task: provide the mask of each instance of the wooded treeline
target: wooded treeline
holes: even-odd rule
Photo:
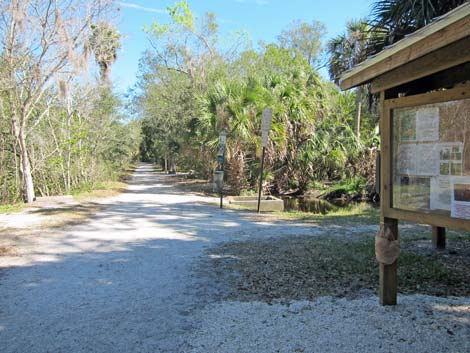
[[[121,100],[112,92],[109,71],[120,47],[120,35],[112,24],[113,2],[108,0],[66,1],[47,0],[43,1],[23,0],[11,0],[0,3],[0,39],[1,43],[0,68],[0,203],[23,201],[32,202],[36,195],[48,195],[69,193],[75,190],[91,188],[101,181],[113,179],[137,156],[140,134],[140,125],[136,122],[128,122],[120,112]],[[99,68],[99,75],[92,75],[95,65]]]
[[[340,92],[336,85],[341,74],[366,58],[463,2],[380,0],[374,3],[371,18],[349,22],[344,33],[324,43],[325,27],[319,22],[306,23],[298,21],[282,32],[275,43],[260,43],[254,48],[244,32],[235,32],[231,38],[220,38],[215,15],[209,13],[200,18],[195,17],[186,1],[180,1],[168,9],[171,19],[169,23],[154,23],[146,29],[152,46],[141,60],[141,74],[135,97],[135,106],[142,119],[143,142],[140,147],[143,160],[158,162],[167,170],[173,171],[177,168],[194,170],[199,175],[209,179],[215,167],[218,136],[222,132],[227,132],[227,145],[225,165],[226,181],[234,193],[256,188],[261,150],[260,116],[265,107],[273,108],[273,124],[266,156],[265,189],[275,193],[304,193],[312,188],[335,194],[351,194],[372,193],[375,173],[375,160],[379,144],[378,127],[377,97],[370,95],[367,87],[361,87],[353,92]],[[327,68],[333,83],[322,78],[317,69],[324,64]]]
[[[219,36],[215,16],[207,13],[202,19],[195,19],[185,0],[168,9],[173,20],[167,24],[154,24],[147,29],[152,46],[141,60],[141,75],[135,104],[141,114],[144,139],[141,147],[142,157],[146,160],[159,162],[170,171],[176,167],[193,170],[199,175],[209,179],[215,167],[218,136],[224,130],[227,134],[227,143],[225,165],[226,181],[234,193],[255,188],[260,165],[261,144],[260,119],[263,109],[270,106],[273,110],[273,124],[266,153],[265,188],[276,193],[303,193],[315,186],[316,181],[336,181],[358,190],[373,182],[373,165],[378,142],[376,128],[376,113],[365,112],[360,128],[364,133],[355,130],[356,104],[356,93],[341,93],[335,85],[321,77],[316,67],[322,64],[323,54],[321,39],[325,31],[324,26],[317,22],[309,23],[296,22],[280,34],[276,43],[261,43],[255,50],[243,32],[235,33],[232,38],[222,40]]]
[[[190,169],[209,180],[216,163],[217,140],[221,132],[227,132],[226,181],[234,193],[255,188],[261,150],[260,117],[264,108],[271,107],[274,113],[271,137],[267,150],[265,188],[277,193],[304,193],[312,188],[339,194],[361,193],[368,186],[372,191],[375,156],[379,145],[375,99],[364,86],[353,92],[340,92],[335,84],[342,72],[460,4],[466,0],[376,0],[370,19],[349,22],[344,33],[324,43],[325,27],[319,22],[306,23],[297,21],[280,33],[275,42],[252,45],[246,33],[239,31],[228,37],[220,37],[215,15],[210,13],[196,19],[185,0],[168,8],[171,21],[167,23],[154,23],[146,28],[151,46],[141,58],[139,83],[135,86],[131,107],[140,119],[130,120],[119,97],[113,91],[109,73],[121,46],[121,36],[113,24],[115,7],[112,0],[8,0],[0,3],[0,204],[23,201],[32,202],[37,195],[61,194],[92,188],[102,181],[114,179],[136,158],[161,163],[167,170]],[[327,66],[332,82],[321,77],[318,69]]]

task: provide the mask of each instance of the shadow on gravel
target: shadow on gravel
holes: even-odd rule
[[[109,351],[111,346],[116,351],[147,351],[170,352],[181,351],[182,337],[190,328],[185,319],[191,310],[213,300],[219,289],[192,271],[195,261],[205,248],[224,241],[250,238],[254,235],[275,236],[289,230],[281,225],[275,228],[238,217],[238,212],[218,209],[216,205],[202,204],[204,198],[180,198],[185,193],[171,187],[171,179],[162,177],[156,179],[152,171],[137,172],[121,202],[119,197],[80,222],[63,230],[52,228],[44,231],[39,246],[37,240],[30,236],[21,236],[21,246],[28,249],[23,262],[33,265],[3,266],[0,281],[0,352],[65,351]],[[80,208],[61,207],[60,209],[44,209],[36,212],[53,215],[63,212],[82,212]],[[318,227],[310,226],[306,231],[315,233]]]

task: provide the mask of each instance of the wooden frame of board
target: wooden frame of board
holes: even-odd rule
[[[432,226],[432,241],[436,249],[445,248],[445,231],[446,227],[470,231],[470,220],[452,217],[448,214],[431,211],[398,209],[392,204],[393,198],[393,110],[397,108],[413,107],[470,98],[470,3],[467,2],[443,16],[353,68],[341,77],[340,86],[343,90],[368,84],[372,93],[380,93],[380,116],[381,154],[380,170],[381,228],[386,234],[392,234],[392,240],[398,239],[398,220],[404,220]],[[379,263],[379,297],[381,305],[395,305],[397,301],[398,284],[397,277],[397,261],[389,265]],[[465,116],[469,116],[470,112],[464,111]],[[461,155],[465,154],[464,147]]]
[[[440,214],[433,212],[423,212],[404,210],[392,207],[392,192],[393,188],[392,181],[392,163],[393,151],[392,147],[393,141],[392,111],[396,108],[411,107],[417,107],[428,104],[438,103],[466,99],[470,99],[470,89],[468,85],[465,86],[448,90],[429,93],[399,98],[390,99],[382,101],[381,138],[381,186],[381,216],[383,217],[399,219],[423,224],[427,224],[442,227],[449,227],[466,231],[470,231],[470,219],[453,218],[449,216]]]

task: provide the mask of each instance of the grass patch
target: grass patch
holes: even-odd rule
[[[277,215],[280,219],[289,220],[301,221],[309,223],[317,223],[340,224],[350,223],[353,224],[359,223],[364,224],[379,224],[380,220],[380,211],[378,207],[369,203],[361,202],[359,203],[355,203],[345,207],[341,207],[334,211],[332,211],[326,214],[317,214],[298,211],[279,212]]]
[[[18,203],[14,204],[0,205],[0,214],[10,213],[14,212],[18,212],[22,210],[26,205],[25,203]]]
[[[271,212],[265,212],[258,214],[254,210],[248,217],[250,219],[256,221],[289,221],[315,224],[344,226],[360,224],[367,225],[372,224],[376,225],[380,224],[380,212],[379,208],[371,204],[362,202],[339,208],[326,214],[320,214],[297,211]],[[232,209],[239,209],[231,205],[225,208]]]
[[[323,192],[324,195],[329,195],[334,197],[351,196],[357,196],[362,194],[365,189],[367,184],[367,179],[360,177],[355,177],[351,179],[345,179],[338,182],[334,184]]]
[[[211,249],[208,254],[212,276],[217,276],[219,281],[229,283],[228,297],[232,299],[245,300],[261,300],[269,302],[273,300],[289,300],[312,299],[319,296],[330,295],[341,297],[354,297],[366,292],[375,292],[378,284],[378,265],[375,259],[374,248],[374,237],[362,235],[352,240],[338,237],[312,237],[304,236],[226,243]],[[468,263],[463,260],[458,268],[452,267],[449,263],[459,263],[459,259],[468,257],[464,251],[451,256],[449,261],[435,252],[431,255],[416,252],[411,246],[402,250],[399,260],[399,292],[404,293],[418,293],[441,296],[470,296],[470,275],[467,270]],[[470,249],[470,236],[463,240],[464,246]]]
[[[74,198],[78,201],[86,200],[92,198],[99,198],[110,197],[115,196],[121,193],[126,189],[127,185],[126,183],[118,181],[110,181],[106,182],[103,182],[96,185],[96,187],[90,190],[80,190],[74,193],[73,194]]]
[[[223,208],[230,210],[234,210],[245,211],[253,212],[257,214],[257,210],[252,207],[242,205],[238,204],[233,204],[229,203],[224,197]],[[261,215],[267,215],[265,214],[272,215],[275,213],[271,212],[262,212]]]

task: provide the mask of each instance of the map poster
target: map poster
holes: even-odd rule
[[[470,177],[452,177],[451,208],[451,217],[456,218],[466,219],[470,219]]]

